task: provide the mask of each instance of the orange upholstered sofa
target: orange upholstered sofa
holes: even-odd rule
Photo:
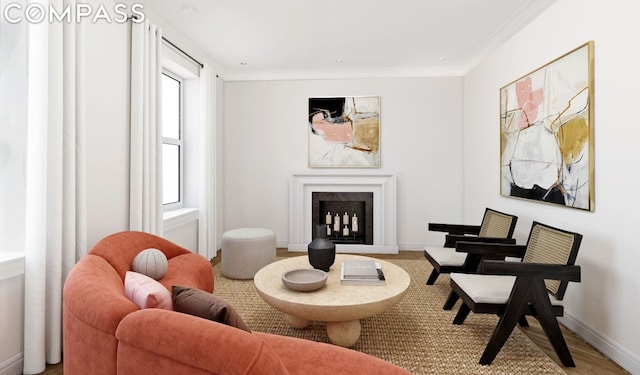
[[[74,266],[65,283],[63,298],[64,375],[89,374],[230,374],[260,375],[313,374],[410,374],[406,370],[367,354],[328,344],[258,332],[249,332],[220,323],[173,311],[154,308],[140,309],[124,295],[124,278],[137,254],[147,248],[160,249],[168,259],[167,274],[158,281],[169,290],[174,284],[212,292],[214,287],[213,270],[208,260],[162,238],[145,233],[128,231],[114,234],[103,239]]]

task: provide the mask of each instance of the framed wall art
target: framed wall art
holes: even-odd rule
[[[590,211],[594,211],[594,102],[593,41],[590,41],[524,76],[500,88],[501,184],[501,195],[532,200]]]
[[[316,97],[308,99],[308,166],[313,168],[380,168],[380,96],[352,96],[350,97]]]

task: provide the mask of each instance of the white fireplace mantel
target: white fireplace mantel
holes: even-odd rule
[[[373,192],[373,245],[352,245],[336,244],[336,251],[343,253],[387,253],[394,254],[398,253],[397,238],[397,224],[396,213],[397,209],[396,182],[395,175],[370,173],[366,174],[356,173],[294,173],[290,179],[290,210],[289,221],[290,225],[288,251],[307,251],[308,244],[312,239],[312,192]]]

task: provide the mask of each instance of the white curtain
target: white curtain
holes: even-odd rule
[[[44,371],[47,363],[57,363],[61,361],[62,341],[62,289],[66,276],[75,263],[86,251],[86,236],[84,151],[84,125],[81,99],[83,95],[82,72],[82,25],[70,22],[28,24],[28,95],[26,171],[25,248],[25,301],[24,374],[34,374]],[[62,9],[76,0],[38,0],[47,10],[50,3],[57,9]]]
[[[200,107],[201,111],[199,128],[200,134],[200,142],[198,146],[200,159],[198,203],[199,211],[198,247],[199,253],[209,259],[215,258],[217,247],[216,216],[215,205],[217,199],[215,153],[217,149],[215,145],[215,114],[216,92],[216,75],[210,65],[205,64],[200,73]]]
[[[131,105],[130,136],[130,214],[129,229],[162,235],[162,173],[160,168],[162,164],[161,101],[161,29],[145,20],[141,23],[132,22],[131,41]]]

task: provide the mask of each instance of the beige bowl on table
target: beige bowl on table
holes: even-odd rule
[[[324,286],[327,280],[327,273],[321,270],[313,269],[297,269],[286,272],[282,276],[282,283],[288,288],[295,291],[307,292],[316,290]]]

